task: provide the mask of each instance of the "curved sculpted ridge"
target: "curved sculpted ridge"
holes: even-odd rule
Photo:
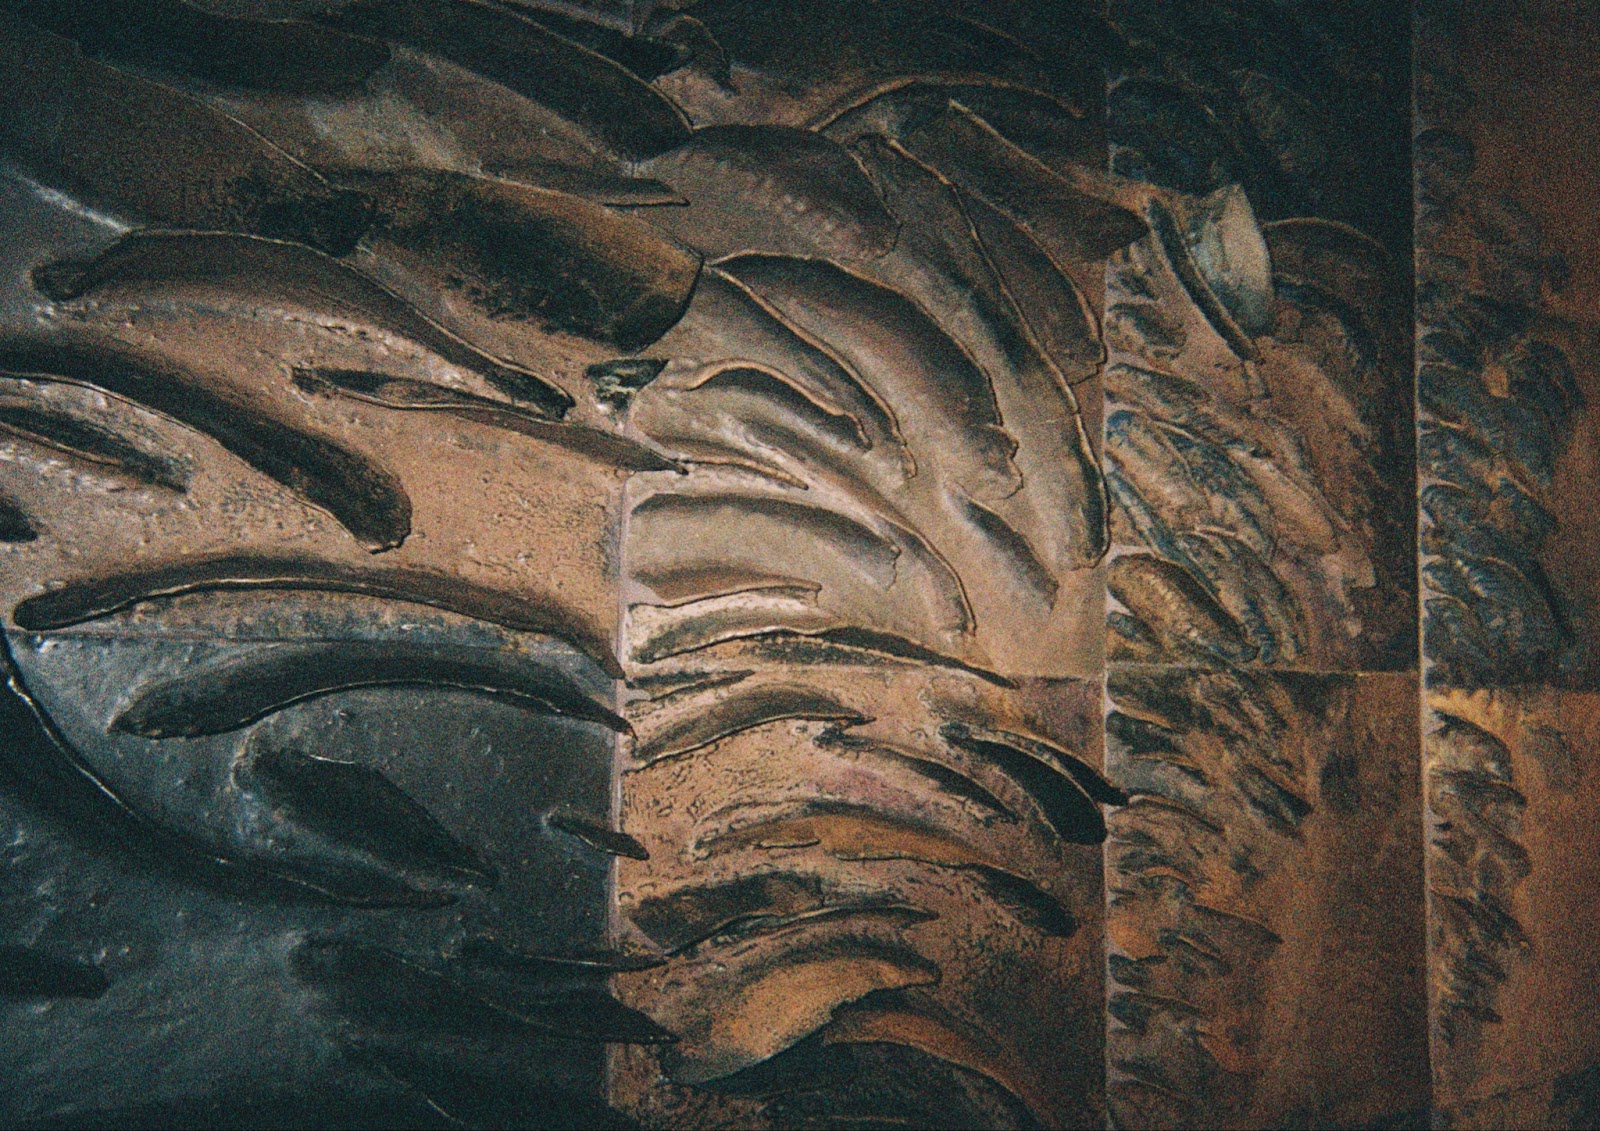
[[[1560,260],[1534,217],[1515,198],[1493,192],[1474,177],[1476,156],[1471,139],[1458,131],[1452,107],[1442,101],[1428,110],[1417,139],[1419,286],[1417,299],[1422,533],[1425,634],[1430,686],[1479,687],[1523,683],[1535,672],[1568,682],[1592,665],[1591,647],[1572,624],[1573,603],[1549,576],[1541,554],[1560,532],[1553,476],[1586,404],[1570,359],[1575,327],[1545,309],[1544,291]]]
[[[1100,1004],[1098,849],[1121,793],[1099,776],[1096,708],[1108,502],[1098,460],[1099,262],[1147,230],[1099,171],[1088,82],[1071,65],[972,15],[889,4],[859,20],[823,3],[791,16],[837,37],[837,58],[768,38],[737,6],[656,15],[632,31],[490,0],[335,4],[312,19],[262,20],[171,0],[133,5],[120,35],[93,4],[23,0],[4,6],[1,141],[31,242],[15,254],[28,288],[5,307],[3,433],[17,455],[6,488],[7,589],[8,775],[51,819],[94,830],[84,847],[161,867],[185,900],[242,900],[292,931],[287,941],[218,960],[298,1002],[301,1049],[324,1048],[402,1114],[415,1106],[462,1123],[605,1120],[598,1069],[613,1046],[612,1103],[647,1123],[745,1118],[775,1125],[928,1117],[987,1125],[1076,1122],[1094,1110]],[[15,961],[67,994],[93,990],[70,962],[31,952]],[[61,930],[116,932],[117,922],[60,913]],[[621,746],[621,812],[603,784]],[[122,1001],[129,981],[113,969],[103,1001]],[[1047,992],[1016,999],[1019,970]],[[605,921],[612,870],[621,925]]]
[[[0,211],[15,223],[0,252],[0,991],[0,1123],[259,1124],[699,1127],[1360,1125],[1426,1105],[1429,957],[1437,1048],[1478,1048],[1533,942],[1517,912],[1542,836],[1527,759],[1576,788],[1567,712],[1520,719],[1496,687],[1535,668],[1582,680],[1593,650],[1543,553],[1586,405],[1571,331],[1539,306],[1549,252],[1530,216],[1473,188],[1471,146],[1442,119],[1417,138],[1421,281],[1414,357],[1403,62],[1337,5],[991,0],[0,0]],[[1323,1050],[1395,1046],[1368,1098]],[[1435,694],[1418,733],[1419,661]]]
[[[669,953],[665,967],[621,980],[628,998],[681,1036],[659,1067],[637,1053],[620,1059],[619,1098],[646,1121],[800,1126],[852,1119],[1057,1125],[1089,1117],[1082,1084],[1098,1072],[1083,1021],[1097,1006],[1093,854],[1106,835],[1101,806],[1123,800],[1099,775],[1093,726],[1108,504],[1098,462],[1098,262],[1145,230],[1098,170],[1083,106],[1043,53],[968,17],[901,5],[809,6],[795,18],[828,30],[849,70],[797,41],[773,42],[736,5],[706,4],[691,13],[726,52],[732,85],[692,65],[661,79],[698,127],[688,141],[640,166],[687,202],[678,209],[635,208],[707,258],[685,317],[644,352],[662,367],[626,400],[627,432],[673,456],[688,474],[640,473],[626,487],[623,659],[634,698],[625,712],[639,736],[622,778],[623,824],[643,837],[650,859],[620,866],[617,890],[625,923]],[[1021,975],[1051,990],[1001,1011],[993,995]],[[868,1085],[893,1063],[920,1083]]]

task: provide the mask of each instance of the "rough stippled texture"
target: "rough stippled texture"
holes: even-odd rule
[[[1426,695],[1424,759],[1429,819],[1428,881],[1435,1101],[1450,1126],[1592,1126],[1596,1121],[1596,1016],[1589,987],[1599,970],[1591,947],[1600,874],[1592,841],[1597,811],[1586,781],[1592,770],[1596,718],[1596,469],[1597,328],[1591,201],[1595,192],[1593,115],[1572,112],[1591,73],[1597,26],[1560,5],[1493,6],[1485,13],[1433,1],[1419,8],[1416,164],[1418,382]]]
[[[1594,1126],[1600,1118],[1595,775],[1600,438],[1596,433],[1595,17],[1570,3],[1235,0],[0,0],[0,921],[0,1125],[49,1126],[1031,1127]]]
[[[1113,511],[1109,570],[1107,771],[1134,799],[1113,817],[1108,857],[1109,1020],[1108,1103],[1116,1126],[1357,1125],[1428,1106],[1416,676],[1415,521],[1410,359],[1409,188],[1403,169],[1408,64],[1404,36],[1357,41],[1336,10],[1114,0],[1110,10],[1130,49],[1110,81],[1109,128],[1113,169],[1139,182],[1149,233],[1108,263],[1105,464]],[[1404,6],[1370,6],[1371,18],[1403,29]],[[1381,1057],[1326,1053],[1329,1049],[1383,1048]]]

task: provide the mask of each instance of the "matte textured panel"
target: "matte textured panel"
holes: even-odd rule
[[[1573,852],[1595,826],[1591,761],[1584,756],[1600,737],[1600,705],[1590,693],[1519,689],[1435,692],[1429,698],[1432,719],[1426,743],[1430,822],[1429,882],[1436,1061],[1440,1105],[1463,1126],[1488,1126],[1500,1119],[1528,1119],[1546,1125],[1583,1126],[1584,1110],[1565,1111],[1562,1096],[1543,1096],[1542,1088],[1581,1089],[1579,1078],[1594,1064],[1593,1034],[1600,1023],[1589,987],[1598,972],[1593,950],[1582,942],[1596,930],[1596,889],[1600,874],[1591,853]]]
[[[1421,835],[1414,678],[1407,675],[1212,672],[1117,666],[1108,675],[1108,775],[1134,799],[1113,816],[1108,852],[1110,967],[1110,1107],[1118,1127],[1356,1125],[1428,1106],[1426,1000],[1422,955]]]
[[[55,1126],[1025,1127],[1594,1126],[1600,1119],[1600,1021],[1593,999],[1600,497],[1597,19],[1571,0],[1339,0],[136,0],[0,0],[0,783],[0,1124]]]
[[[1595,520],[1600,474],[1595,462],[1596,335],[1592,216],[1594,120],[1586,105],[1597,31],[1590,17],[1558,3],[1471,11],[1448,3],[1427,3],[1419,9],[1417,134],[1418,322],[1424,655],[1428,676],[1425,757],[1429,810],[1429,924],[1436,1101],[1442,1125],[1585,1127],[1596,1123],[1596,1019],[1592,1005],[1593,815],[1586,787],[1595,748]]]

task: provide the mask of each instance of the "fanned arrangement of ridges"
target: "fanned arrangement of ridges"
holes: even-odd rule
[[[1416,125],[1417,307],[1420,496],[1423,518],[1424,649],[1429,686],[1471,688],[1579,678],[1595,664],[1591,644],[1573,623],[1574,607],[1548,573],[1540,554],[1561,532],[1553,476],[1585,404],[1569,355],[1577,329],[1546,310],[1545,288],[1562,286],[1566,266],[1525,206],[1475,177],[1476,149],[1458,121],[1469,107],[1443,38],[1430,50]]]
[[[1451,1125],[1540,1124],[1581,1127],[1595,1053],[1588,983],[1594,979],[1587,910],[1594,905],[1593,790],[1583,781],[1600,659],[1595,636],[1595,324],[1587,223],[1592,117],[1559,114],[1572,66],[1546,59],[1537,83],[1504,74],[1502,57],[1530,57],[1517,40],[1566,44],[1570,33],[1552,10],[1490,18],[1454,0],[1419,5],[1414,151],[1422,644],[1424,677],[1429,951],[1435,1102]]]
[[[631,704],[636,766],[624,771],[622,823],[645,842],[649,859],[622,862],[618,893],[626,923],[668,956],[666,966],[622,981],[626,998],[680,1035],[659,1066],[632,1061],[636,1109],[647,1122],[762,1121],[785,1127],[800,1109],[884,1119],[902,1109],[862,1107],[879,1100],[831,1072],[800,1085],[819,1046],[889,1044],[919,1065],[929,1092],[975,1075],[990,1098],[958,1121],[1057,1123],[1081,1105],[1083,1081],[1099,1071],[1088,1018],[1098,1013],[1098,931],[1099,899],[1096,860],[1106,829],[1100,806],[1123,800],[1090,765],[1095,734],[1052,735],[1057,718],[1092,708],[1098,686],[1076,681],[1003,682],[820,640],[773,635],[658,664],[633,682],[649,695]],[[1022,970],[1040,993],[1018,1001],[1008,991]],[[907,1093],[899,1098],[914,1115],[924,1102]]]
[[[1053,171],[962,102],[966,88],[915,90],[897,85],[815,130],[759,122],[701,128],[690,143],[645,165],[689,204],[648,213],[710,261],[685,317],[648,354],[664,364],[628,404],[628,429],[691,468],[687,478],[639,476],[630,486],[629,573],[638,586],[627,644],[638,662],[761,631],[856,632],[988,671],[1084,672],[1086,580],[1105,549],[1105,491],[1072,386],[1094,379],[1100,352],[1095,317],[1078,284],[1102,254],[1142,230],[1137,217],[1107,200],[1085,169]],[[1041,239],[1035,216],[1057,216],[1064,202],[1085,210],[1076,248]],[[1066,130],[1076,128],[1081,111],[1035,93]],[[1004,186],[986,182],[989,155],[1017,169]],[[731,546],[714,532],[737,527],[742,535]],[[733,99],[717,87],[705,98]]]
[[[1341,1122],[1365,1112],[1399,1111],[1427,1095],[1426,990],[1423,975],[1423,836],[1418,820],[1416,673],[1336,673],[1118,664],[1108,672],[1107,773],[1131,798],[1111,815],[1107,855],[1109,980],[1108,1105],[1117,1127],[1279,1124],[1287,1093],[1316,1121]],[[1327,1049],[1365,1038],[1385,1050],[1381,1065],[1352,1090],[1349,1065],[1328,1060]],[[1381,994],[1366,990],[1390,971]],[[1314,1029],[1327,1043],[1305,1041]]]
[[[1261,917],[1267,909],[1255,894],[1296,852],[1301,824],[1313,809],[1304,785],[1308,767],[1295,688],[1270,676],[1238,672],[1190,673],[1161,667],[1114,670],[1108,688],[1112,709],[1107,718],[1108,768],[1133,799],[1113,817],[1107,869],[1111,908],[1109,1103],[1118,1126],[1179,1126],[1242,1118],[1248,1107],[1267,963],[1283,940]]]
[[[1440,708],[1432,712],[1435,727],[1426,737],[1427,787],[1433,828],[1429,843],[1430,945],[1433,957],[1438,1030],[1447,1046],[1469,1045],[1481,1026],[1501,1020],[1495,1008],[1498,988],[1509,976],[1512,959],[1528,951],[1528,940],[1512,906],[1512,895],[1531,870],[1530,856],[1519,840],[1519,816],[1528,803],[1513,779],[1512,755],[1504,740],[1470,720]]]
[[[1385,250],[1356,230],[1313,217],[1258,226],[1245,197],[1234,187],[1200,200],[1151,192],[1146,199],[1153,234],[1114,262],[1109,282],[1106,454],[1116,552],[1109,570],[1113,659],[1297,666],[1403,667],[1414,649],[1405,593],[1404,483],[1392,473],[1407,462],[1409,439],[1385,407],[1403,391],[1405,353],[1399,280]]]
[[[1100,263],[1146,230],[1105,176],[1094,103],[1081,101],[1060,33],[1030,36],[1025,15],[947,5],[808,3],[787,12],[808,35],[775,37],[749,6],[705,2],[690,9],[728,69],[690,67],[658,79],[697,127],[687,142],[638,166],[687,203],[634,209],[706,259],[686,314],[627,371],[601,373],[631,438],[660,450],[688,471],[635,474],[626,488],[624,654],[636,740],[622,779],[623,825],[644,837],[650,858],[618,867],[623,921],[669,953],[666,967],[622,980],[626,997],[680,1035],[657,1067],[649,1053],[625,1053],[618,1100],[649,1124],[848,1125],[853,1121],[1050,1126],[1093,1118],[1099,1027],[1097,846],[1106,836],[1101,806],[1123,798],[1098,776],[1097,689],[1108,510],[1098,463]],[[1041,991],[1023,1001],[1002,989],[1022,974]],[[917,1081],[870,1083],[874,1069]]]
[[[646,1122],[721,1111],[779,1126],[888,1119],[1005,1126],[1081,1121],[1097,1108],[1100,939],[1098,849],[1117,792],[1098,775],[1097,684],[1108,505],[1098,463],[1100,262],[1147,230],[1102,174],[1098,69],[1068,30],[989,6],[807,3],[784,14],[804,35],[772,36],[767,13],[720,2],[617,19],[488,0],[358,0],[272,20],[171,0],[108,8],[75,0],[11,0],[0,10],[0,140],[31,237],[0,334],[0,428],[19,454],[0,516],[19,565],[8,585],[11,770],[60,816],[190,885],[267,908],[318,907],[271,967],[367,1086],[461,1124],[621,1118],[582,1097],[607,1045],[647,1050],[622,1057],[617,1100]],[[584,794],[525,815],[541,865],[515,856],[493,814],[457,811],[458,772],[339,738],[399,689],[435,707],[412,747],[470,710],[494,732],[571,736],[572,792],[590,786],[599,750],[628,751],[620,817]],[[574,921],[614,858],[625,949],[607,951],[585,926],[564,949],[518,923]],[[139,633],[213,608],[241,619],[243,637],[171,648]],[[552,913],[526,887],[552,856],[572,858],[570,906]],[[418,613],[433,638],[333,626],[391,605]],[[32,951],[11,965],[85,994],[100,988]],[[74,686],[73,664],[115,666],[118,701]],[[1049,991],[1018,1002],[1018,969]],[[605,676],[626,677],[621,709],[607,701]],[[552,1036],[587,1046],[556,1056]]]
[[[663,451],[625,436],[592,376],[659,339],[683,314],[701,274],[701,255],[619,204],[681,202],[634,164],[683,145],[691,131],[673,104],[617,62],[513,6],[489,3],[351,5],[313,19],[261,19],[165,0],[109,7],[62,0],[20,0],[0,6],[0,150],[20,239],[8,249],[0,349],[0,437],[8,448],[0,520],[8,627],[0,657],[7,820],[79,854],[77,867],[107,892],[144,892],[173,949],[210,954],[216,976],[196,981],[127,945],[150,927],[112,897],[83,904],[29,890],[0,955],[0,993],[8,1000],[81,998],[104,1010],[71,1022],[126,1050],[71,1095],[37,1052],[64,1040],[47,1016],[18,1041],[4,1117],[206,1122],[215,1103],[247,1121],[615,1125],[603,1088],[608,1045],[672,1043],[676,1035],[613,995],[612,978],[661,959],[607,946],[610,860],[644,850],[610,821],[611,759],[628,722],[614,712],[616,485],[630,471],[679,468]],[[118,1084],[171,1026],[148,1015],[151,993],[196,1036],[164,1079]],[[267,1047],[251,1078],[207,1033],[214,1013]],[[52,865],[22,853],[16,875]]]
[[[1415,656],[1413,442],[1408,417],[1394,409],[1410,401],[1408,259],[1404,119],[1369,112],[1397,71],[1391,43],[1356,47],[1338,13],[1296,13],[1246,5],[1184,5],[1130,0],[1113,5],[1111,20],[1128,41],[1115,63],[1107,114],[1114,170],[1137,181],[1128,198],[1148,220],[1149,234],[1111,261],[1106,302],[1107,484],[1113,505],[1111,660],[1252,664],[1317,669],[1403,670]]]
[[[1351,35],[1351,10],[1270,4],[1185,5],[1155,0],[1116,0],[1109,15],[1125,46],[1109,63],[1107,131],[1123,204],[1144,218],[1148,232],[1107,262],[1104,472],[1111,504],[1107,586],[1107,775],[1131,800],[1109,818],[1108,1106],[1115,1127],[1229,1126],[1293,1120],[1337,1124],[1381,1114],[1361,1104],[1411,1104],[1426,1079],[1422,980],[1396,976],[1389,1006],[1408,1031],[1386,1054],[1393,1099],[1354,1099],[1324,1085],[1287,1036],[1298,1024],[1273,999],[1289,991],[1305,1017],[1322,1007],[1318,983],[1384,968],[1376,953],[1336,964],[1306,935],[1327,930],[1321,886],[1388,884],[1368,870],[1362,827],[1389,839],[1416,819],[1403,794],[1372,804],[1373,779],[1416,792],[1415,752],[1376,739],[1376,716],[1414,716],[1416,635],[1409,211],[1404,108],[1393,98],[1407,71],[1403,37]],[[1348,987],[1328,999],[1350,1009],[1361,998]],[[1420,873],[1407,900],[1421,913]]]
[[[1583,333],[1552,313],[1564,266],[1529,209],[1490,190],[1464,126],[1459,79],[1425,55],[1410,159],[1407,37],[1368,25],[1404,5],[1027,0],[0,0],[0,210],[15,222],[0,255],[0,977],[2,1123],[722,1127],[1347,1125],[1427,1105],[1429,984],[1437,1083],[1492,1043],[1547,926],[1526,901],[1548,848],[1583,781],[1570,703],[1519,715],[1506,686],[1586,684],[1597,665],[1565,549],[1563,475],[1587,432]],[[1563,1064],[1550,1101],[1581,1109],[1586,1076]]]

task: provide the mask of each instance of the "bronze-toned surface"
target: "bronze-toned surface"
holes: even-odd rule
[[[1282,13],[1241,5],[1189,6],[1118,0],[1110,11],[1135,48],[1111,76],[1108,123],[1114,163],[1149,232],[1107,264],[1105,465],[1113,507],[1108,589],[1107,772],[1132,800],[1108,819],[1108,1108],[1117,1127],[1362,1126],[1425,1121],[1430,1099],[1419,748],[1408,185],[1392,169],[1403,158],[1406,111],[1391,100],[1408,64],[1399,38],[1347,38],[1350,12]]]
[[[1118,1126],[1359,1125],[1426,1106],[1428,1091],[1424,978],[1415,678],[1408,674],[1258,673],[1119,666],[1109,675],[1108,770],[1135,799],[1114,815],[1108,855],[1112,1112]]]
[[[1592,12],[1569,3],[1222,0],[0,0],[0,1124],[21,1126],[986,1127],[1596,1126],[1600,1113],[1594,981],[1597,505]]]
[[[1581,752],[1594,744],[1598,713],[1592,694],[1547,689],[1433,692],[1429,700],[1433,729],[1426,744],[1433,852],[1428,862],[1438,1079],[1442,1105],[1464,1126],[1487,1126],[1502,1121],[1583,1125],[1585,1114],[1561,1112],[1562,1098],[1539,1095],[1541,1088],[1573,1089],[1573,1080],[1592,1070],[1595,1017],[1590,996],[1578,989],[1595,977],[1593,951],[1581,942],[1591,933],[1597,872],[1589,855],[1568,851],[1587,837],[1594,815],[1585,784],[1591,772]]]
[[[1590,1126],[1596,1122],[1591,950],[1586,941],[1595,885],[1591,846],[1594,814],[1582,787],[1595,726],[1595,492],[1596,318],[1591,258],[1592,216],[1580,202],[1593,196],[1591,115],[1571,113],[1593,63],[1584,50],[1596,29],[1563,5],[1493,6],[1469,20],[1446,4],[1423,6],[1417,135],[1419,381],[1423,528],[1424,647],[1428,684],[1424,758],[1430,827],[1428,873],[1435,1099],[1447,1126]]]

